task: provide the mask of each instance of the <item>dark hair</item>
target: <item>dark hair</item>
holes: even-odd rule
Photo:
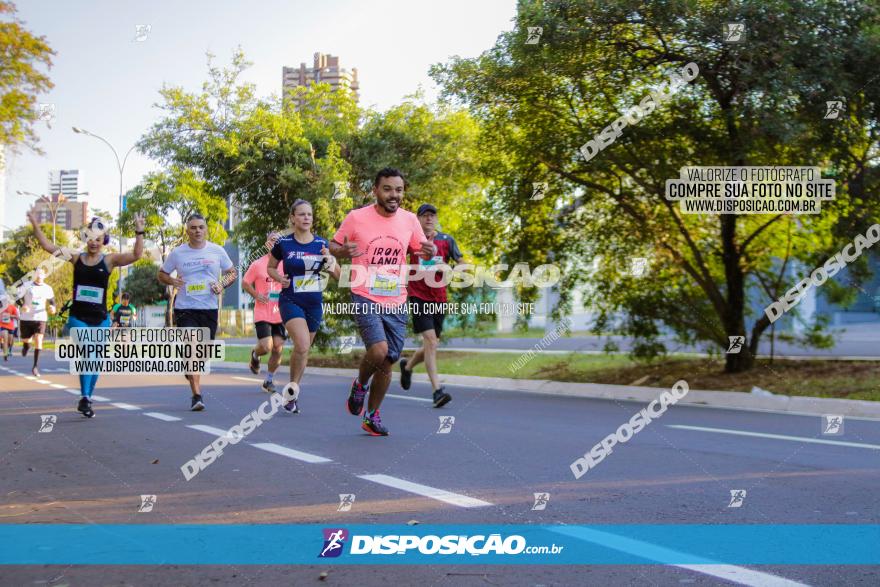
[[[130,295],[128,292],[124,292],[121,294],[121,298],[124,299],[130,299]]]
[[[199,213],[191,213],[187,218],[185,224],[188,224],[190,221],[195,220],[202,220],[206,222],[206,219],[203,215]]]
[[[311,208],[311,203],[308,201],[300,198],[300,199],[295,200],[290,209],[290,213],[291,215],[295,214],[296,210],[297,207],[304,204],[308,204]]]
[[[405,189],[407,186],[406,178],[401,171],[395,168],[387,167],[380,170],[375,177],[373,186],[376,187],[380,184],[379,183],[382,178],[399,177],[403,180]]]

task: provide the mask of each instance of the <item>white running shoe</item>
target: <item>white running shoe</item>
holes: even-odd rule
[[[286,385],[282,391],[282,398],[284,402],[283,406],[284,410],[290,413],[299,413],[298,400],[300,389],[298,384],[294,382],[291,382]]]

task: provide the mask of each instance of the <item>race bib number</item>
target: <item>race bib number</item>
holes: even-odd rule
[[[269,284],[268,298],[270,302],[276,302],[279,300],[281,291],[280,284],[274,281]]]
[[[321,282],[320,275],[316,273],[308,274],[294,277],[293,286],[294,291],[300,293],[321,292]]]
[[[382,296],[395,297],[400,295],[400,278],[396,275],[385,275],[376,273],[371,275],[370,282],[370,286],[369,290],[372,295]]]
[[[430,259],[426,260],[419,256],[419,269],[428,269],[433,268],[437,265],[441,265],[445,262],[442,256],[435,256]]]
[[[124,316],[120,316],[119,323],[123,326],[128,326],[132,317],[126,315]]]
[[[186,283],[186,294],[189,296],[194,296],[207,295],[212,293],[208,282],[203,281],[201,282]]]
[[[82,285],[78,285],[76,290],[74,299],[78,302],[95,303],[99,304],[102,302],[104,289],[99,287],[95,287]]]
[[[0,314],[0,322],[4,322],[5,323],[10,321],[10,316],[9,314],[4,312],[5,313]]]

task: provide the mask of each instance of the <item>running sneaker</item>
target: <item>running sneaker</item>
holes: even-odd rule
[[[205,405],[203,402],[202,396],[200,394],[192,395],[191,411],[201,411],[205,409]]]
[[[80,400],[78,404],[77,409],[84,417],[91,418],[95,416],[94,412],[92,408],[92,403],[90,399],[84,396]]]
[[[268,393],[273,394],[271,393],[276,393],[277,391],[276,387],[274,386],[274,382],[269,380],[265,380],[262,385],[262,389]]]
[[[377,408],[374,412],[370,413],[369,412],[365,413],[362,423],[362,428],[369,434],[373,436],[388,436],[388,429],[382,424],[379,411]]]
[[[364,398],[368,390],[368,389],[361,385],[356,377],[353,382],[351,387],[350,394],[347,401],[347,408],[350,414],[358,416],[363,412],[364,406]]]
[[[442,387],[434,391],[433,396],[434,408],[439,408],[443,406],[448,403],[452,399],[451,395],[445,392],[445,388]]]
[[[40,377],[40,373],[38,368],[36,367],[38,366],[33,366],[32,371],[33,376],[38,377]]]
[[[4,353],[4,361],[8,361],[10,355],[8,354],[10,353]]]
[[[24,357],[26,357],[28,353],[29,347],[29,345],[27,344],[23,344],[22,349],[21,355]]]
[[[400,384],[403,390],[409,390],[411,386],[412,376],[412,371],[405,369],[408,363],[407,359],[400,359],[400,369],[401,371]]]
[[[286,385],[282,391],[282,397],[285,402],[283,409],[289,413],[293,413],[295,414],[300,412],[298,404],[299,387],[295,382],[291,382]]]
[[[251,356],[249,366],[250,369],[253,374],[258,374],[260,370],[260,360],[252,349]]]

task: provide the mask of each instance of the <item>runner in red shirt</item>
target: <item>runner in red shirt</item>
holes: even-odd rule
[[[414,332],[422,336],[422,347],[409,359],[400,359],[401,377],[400,381],[403,389],[408,390],[411,384],[412,369],[423,360],[432,386],[434,407],[438,408],[448,403],[452,398],[440,384],[437,372],[436,355],[445,317],[444,313],[438,311],[437,305],[447,302],[446,285],[439,285],[442,281],[442,275],[431,270],[433,267],[459,263],[463,256],[452,236],[437,231],[437,208],[430,204],[422,204],[417,211],[417,217],[428,240],[435,245],[437,251],[432,259],[425,260],[414,254],[410,254],[410,264],[417,264],[428,273],[424,278],[409,280],[408,291]]]
[[[8,359],[11,354],[14,343],[14,339],[15,321],[19,314],[17,307],[13,304],[8,304],[0,313],[0,343],[2,350],[4,361],[8,361]]]

